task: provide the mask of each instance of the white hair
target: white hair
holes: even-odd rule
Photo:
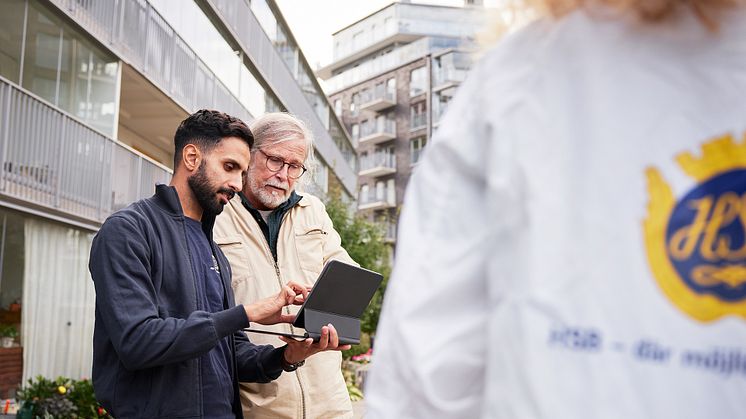
[[[308,172],[298,181],[303,185],[308,185],[315,174],[314,137],[312,132],[302,120],[291,114],[282,112],[267,113],[252,121],[249,127],[254,137],[254,151],[261,150],[282,142],[300,140],[305,140],[306,146],[306,156],[303,163]]]

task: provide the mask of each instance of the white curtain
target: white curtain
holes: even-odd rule
[[[22,314],[22,342],[24,349],[23,380],[40,375],[53,379],[62,376],[78,379],[91,376],[93,326],[95,309],[95,297],[93,284],[87,267],[92,238],[92,234],[71,228],[36,219],[26,219],[24,227],[24,276]]]

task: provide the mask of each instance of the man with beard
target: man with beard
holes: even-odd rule
[[[301,303],[308,291],[305,287],[292,282],[278,286],[278,292],[254,303],[236,306],[231,288],[231,271],[226,259],[211,239],[215,217],[240,188],[248,166],[253,137],[247,126],[238,119],[217,111],[201,110],[184,120],[175,133],[175,171],[170,185],[157,185],[155,196],[135,203],[109,217],[93,241],[90,260],[90,269],[96,290],[96,320],[94,334],[93,384],[98,401],[115,417],[184,417],[241,418],[237,381],[269,382],[318,351],[341,348],[334,328],[326,327],[319,343],[291,341],[281,348],[253,345],[241,330],[251,323],[268,324],[293,321],[293,317],[282,313],[283,306]]]
[[[238,302],[249,305],[278,293],[284,281],[293,280],[305,286],[312,286],[326,262],[334,258],[350,264],[355,263],[341,246],[341,240],[320,200],[306,192],[300,195],[294,191],[297,181],[305,172],[313,153],[313,137],[302,121],[290,115],[282,113],[269,113],[254,121],[250,126],[256,141],[243,191],[231,200],[215,224],[215,240],[225,253],[232,266],[234,276],[232,285]],[[341,371],[341,353],[327,352],[309,359],[303,367],[270,383],[241,383],[241,394],[245,418],[336,418],[352,416],[351,403]],[[255,334],[251,339],[257,342],[278,345],[291,340],[272,336]],[[272,331],[299,334],[304,333],[288,324],[260,327]],[[288,314],[297,312],[297,307],[287,309]]]

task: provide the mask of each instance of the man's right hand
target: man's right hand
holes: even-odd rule
[[[249,305],[244,306],[248,318],[250,322],[268,325],[280,323],[290,323],[294,321],[296,315],[284,314],[282,309],[286,306],[291,305],[299,305],[304,302],[309,290],[305,287],[293,282],[288,282],[279,293],[274,296],[263,299]]]

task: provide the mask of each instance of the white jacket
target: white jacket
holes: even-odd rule
[[[740,9],[725,16],[717,33],[709,32],[690,15],[666,24],[645,25],[607,15],[596,19],[579,10],[557,21],[539,21],[510,36],[484,59],[458,93],[411,181],[401,219],[397,260],[386,296],[367,390],[368,418],[721,418],[746,416],[746,83],[746,13]]]
[[[341,244],[341,238],[335,230],[322,202],[311,194],[303,194],[303,198],[284,215],[279,232],[276,264],[261,229],[237,195],[226,205],[223,213],[217,218],[214,229],[214,239],[230,262],[232,270],[232,284],[237,304],[249,304],[277,294],[285,283],[293,281],[306,286],[313,286],[325,263],[333,259],[355,264]],[[245,419],[296,418],[301,419],[352,418],[352,407],[341,369],[342,355],[337,350],[314,354],[306,360],[305,365],[293,372],[283,372],[278,379],[268,383],[240,383],[240,394]],[[249,333],[249,339],[256,344],[270,344],[277,347],[285,345],[277,336],[263,334]],[[252,323],[250,327],[273,331],[300,334],[304,331],[287,324],[265,326]],[[289,307],[288,313],[297,313],[299,306]]]

